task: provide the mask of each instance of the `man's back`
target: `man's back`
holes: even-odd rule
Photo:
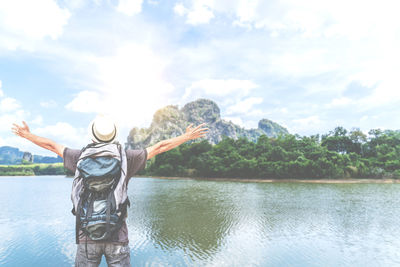
[[[136,150],[126,150],[127,173],[125,177],[125,182],[127,186],[130,178],[136,173],[141,170],[145,168],[146,165],[147,153],[146,149],[140,149]],[[66,147],[64,150],[64,167],[74,173],[76,172],[77,165],[79,158],[81,154],[81,150],[77,149],[73,149]],[[116,234],[112,236],[110,242],[122,244],[129,244],[128,236],[128,232],[126,222],[124,221],[120,229]],[[89,238],[81,231],[79,233],[79,243],[85,243],[87,240],[87,243],[96,243],[96,241],[93,241]]]

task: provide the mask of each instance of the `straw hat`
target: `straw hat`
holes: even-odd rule
[[[109,143],[113,141],[114,141],[117,135],[117,128],[115,122],[110,118],[106,116],[100,115],[99,114],[89,125],[89,136],[90,134],[92,140],[95,142],[100,143],[98,142]]]

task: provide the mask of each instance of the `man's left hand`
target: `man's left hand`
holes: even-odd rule
[[[194,139],[200,138],[205,136],[209,129],[210,128],[201,128],[201,127],[206,124],[204,123],[201,124],[197,126],[198,127],[192,128],[192,125],[194,124],[190,124],[186,129],[186,135],[189,140]]]

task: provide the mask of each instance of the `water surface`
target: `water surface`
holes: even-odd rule
[[[400,231],[398,225],[400,214],[400,184],[313,184],[291,183],[249,183],[224,181],[168,180],[148,178],[133,178],[129,185],[129,195],[132,204],[129,210],[128,223],[132,266],[393,266],[400,265]],[[74,217],[70,212],[72,205],[70,198],[72,179],[58,176],[37,177],[0,177],[0,266],[73,266],[76,248],[74,230]],[[106,266],[103,258],[102,266]]]

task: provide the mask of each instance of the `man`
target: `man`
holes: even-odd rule
[[[125,217],[120,228],[106,241],[92,241],[81,229],[77,233],[77,251],[75,261],[75,266],[99,266],[103,254],[109,266],[130,266],[130,254],[127,225],[126,225]],[[126,175],[121,176],[125,185],[121,190],[125,190],[124,194],[126,194],[127,186],[130,178],[137,172],[145,168],[146,161],[158,154],[168,151],[178,146],[187,141],[203,137],[207,134],[208,128],[201,127],[206,124],[204,123],[194,127],[191,123],[186,129],[185,133],[177,137],[158,142],[154,145],[144,149],[126,150],[122,153],[125,157],[126,167]],[[12,129],[13,133],[30,141],[37,145],[53,152],[63,158],[64,163],[64,167],[75,173],[80,155],[82,150],[76,149],[72,149],[59,144],[47,138],[38,136],[30,132],[28,125],[23,120],[23,127],[14,123]],[[93,143],[114,143],[117,135],[117,128],[115,124],[111,119],[104,116],[99,116],[89,124],[89,133]],[[74,195],[72,192],[71,197],[74,203]],[[75,184],[76,176],[74,180],[73,189],[73,193]]]

